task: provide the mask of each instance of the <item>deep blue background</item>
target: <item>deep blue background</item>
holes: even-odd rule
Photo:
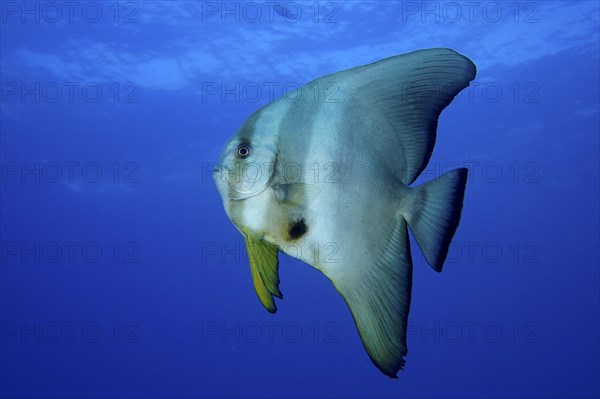
[[[93,20],[97,3],[76,6],[72,22],[66,7],[59,4],[61,15],[45,3],[26,3],[33,14],[24,13],[22,2],[3,2],[0,27],[2,96],[0,130],[1,157],[0,230],[0,397],[25,397],[597,397],[599,393],[599,59],[598,6],[596,2],[483,3],[470,14],[466,5],[415,2],[317,3],[318,19],[312,2],[277,8],[271,20],[265,3],[253,3],[264,11],[259,21],[245,3],[227,3],[234,14],[222,15],[222,3],[156,2],[103,3],[98,21]],[[420,184],[446,169],[466,165],[471,169],[461,224],[443,273],[433,273],[416,250],[407,367],[392,381],[374,367],[363,349],[346,304],[323,275],[299,261],[282,256],[280,285],[285,298],[275,316],[267,313],[255,296],[241,236],[227,219],[209,172],[227,138],[258,107],[270,101],[267,85],[277,83],[276,98],[285,84],[299,85],[322,75],[416,49],[447,46],[472,58],[478,67],[477,80],[441,115],[436,149]],[[239,97],[208,94],[207,87],[236,87],[249,89]],[[84,97],[80,87],[92,83],[102,86],[102,97],[95,103]],[[91,244],[103,250],[96,263],[80,249]],[[53,103],[52,84],[63,87],[62,97]],[[71,102],[64,82],[78,82]],[[93,183],[94,169],[82,170],[83,165],[99,168],[103,176]],[[33,88],[39,83],[39,100],[20,88]],[[72,179],[64,163],[79,163]],[[39,172],[21,175],[22,169],[39,165]],[[64,175],[51,182],[57,163]],[[64,252],[52,263],[57,245]],[[77,245],[71,260],[67,245]],[[256,84],[263,89],[254,102]]]

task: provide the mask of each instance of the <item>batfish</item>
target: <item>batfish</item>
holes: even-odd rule
[[[437,272],[441,271],[453,236],[459,224],[467,178],[467,168],[458,168],[416,187],[410,186],[427,166],[434,147],[439,114],[475,78],[476,68],[472,61],[451,49],[433,48],[400,55],[318,78],[259,109],[248,118],[226,144],[213,175],[227,215],[244,237],[255,290],[262,304],[271,314],[276,311],[275,297],[280,298],[278,253],[283,252],[312,266],[328,277],[349,307],[364,346],[373,363],[387,376],[395,378],[405,364],[408,315],[410,306],[413,268],[408,231],[410,229],[427,262]]]

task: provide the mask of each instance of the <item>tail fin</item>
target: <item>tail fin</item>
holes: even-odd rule
[[[433,180],[415,188],[413,192],[414,199],[405,216],[416,240],[427,261],[435,271],[440,272],[446,259],[450,243],[459,224],[468,172],[467,168],[459,168],[451,171]]]

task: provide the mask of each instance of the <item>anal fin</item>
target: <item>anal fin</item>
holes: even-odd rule
[[[412,262],[406,221],[400,215],[397,224],[383,251],[370,265],[344,265],[356,275],[348,282],[347,278],[337,284],[333,278],[332,280],[338,291],[344,298],[350,309],[364,346],[374,364],[387,376],[395,379],[398,371],[404,367],[407,350],[406,338],[409,308],[411,300],[412,278]]]

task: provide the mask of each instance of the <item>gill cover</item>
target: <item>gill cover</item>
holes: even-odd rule
[[[276,153],[273,147],[268,145],[243,142],[234,142],[229,146],[230,148],[222,162],[221,167],[223,171],[222,176],[229,190],[229,195],[231,199],[240,200],[248,198],[258,194],[265,190],[268,186],[272,179],[274,172],[276,160]],[[249,153],[243,157],[240,154],[240,145],[248,149]]]

